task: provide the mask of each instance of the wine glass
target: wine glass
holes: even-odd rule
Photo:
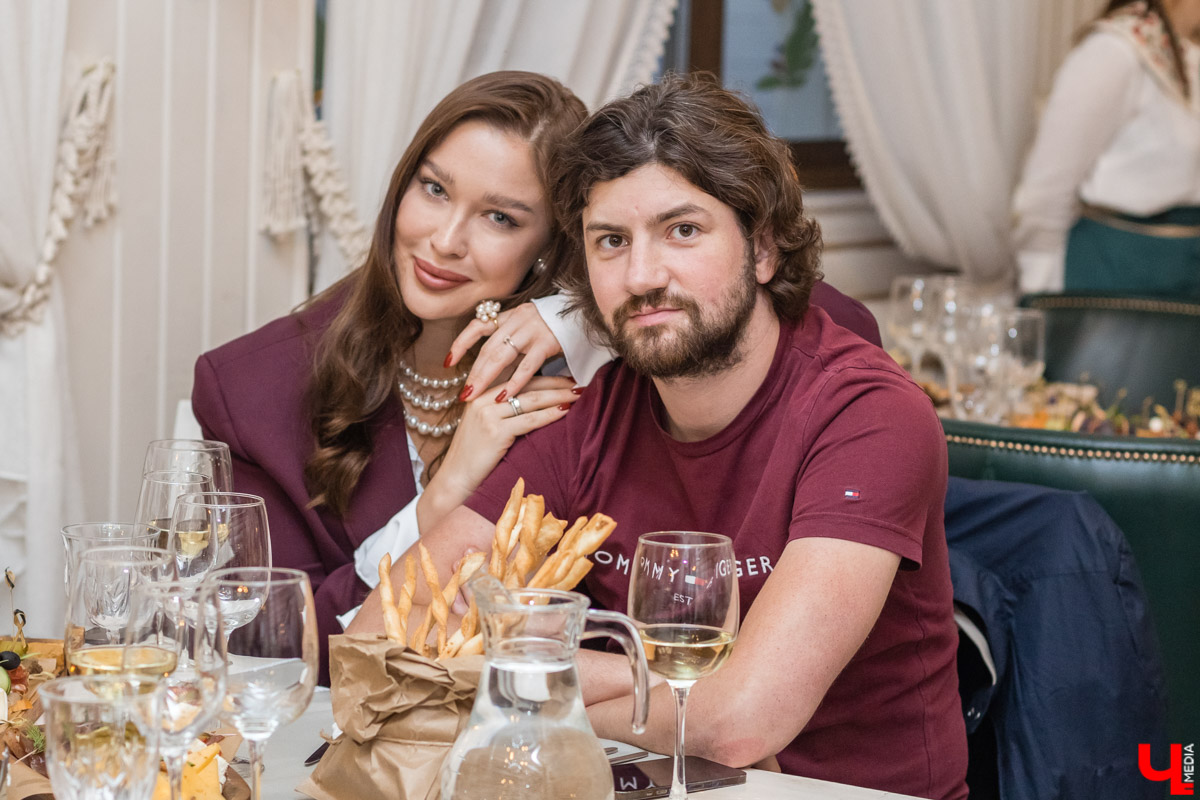
[[[145,675],[165,675],[175,668],[175,654],[159,649],[146,649],[129,663],[125,662],[124,646],[126,631],[131,619],[130,598],[138,585],[176,578],[173,559],[166,550],[154,547],[114,544],[94,548],[81,555],[68,591],[68,606],[64,637],[64,659],[71,675],[116,674],[126,670]]]
[[[1045,369],[1045,315],[1040,309],[1015,308],[1007,311],[1003,319],[1002,350],[1007,362],[1007,386],[1011,408],[1017,409],[1024,401],[1025,391],[1040,379]]]
[[[216,545],[215,566],[221,568],[246,567],[270,567],[272,563],[271,548],[265,503],[260,496],[240,493],[205,491],[182,496],[177,501],[172,524],[184,532],[183,537],[200,532],[214,532]],[[231,630],[238,626],[232,619],[226,618]]]
[[[174,657],[175,665],[158,681],[165,691],[160,718],[160,750],[167,772],[172,800],[181,800],[184,762],[191,743],[220,714],[226,691],[226,636],[215,591],[210,585],[178,580],[164,580],[135,586],[131,600],[130,622],[126,629],[124,671],[137,673],[139,664],[155,660],[141,655],[147,651],[166,651]]]
[[[895,277],[891,285],[887,330],[895,343],[908,354],[910,362],[909,371],[914,377],[918,375],[922,358],[927,346],[925,342],[929,315],[929,294],[935,277],[908,275]]]
[[[208,582],[215,588],[223,613],[229,607],[255,611],[229,642],[229,673],[223,715],[247,741],[252,768],[252,791],[254,800],[261,799],[262,758],[267,741],[276,729],[293,721],[301,715],[311,700],[318,673],[318,638],[313,597],[308,576],[300,570],[279,568],[237,567],[213,571]]]
[[[213,490],[227,492],[233,490],[231,453],[227,444],[219,441],[190,439],[165,439],[152,441],[147,445],[142,474],[155,471],[182,471],[199,473],[210,478]]]
[[[1008,395],[1005,382],[1007,374],[1006,357],[1003,351],[1007,310],[985,299],[958,311],[958,329],[954,357],[956,387],[951,396],[955,418],[998,424],[1003,420],[1007,412]]]
[[[64,526],[61,530],[65,551],[65,585],[69,587],[73,584],[77,565],[82,554],[98,546],[126,544],[136,546],[155,547],[159,544],[160,538],[158,533],[149,531],[143,526],[137,526],[132,523],[102,522],[80,523]]]
[[[176,500],[183,495],[198,492],[211,491],[213,487],[211,478],[200,473],[177,470],[156,470],[144,473],[133,522],[160,536],[159,546],[167,547],[172,514]]]
[[[60,678],[44,684],[39,691],[45,707],[46,760],[54,795],[59,800],[150,800],[159,770],[159,727],[156,721],[162,710],[163,691],[155,678],[127,675],[93,675]]]
[[[628,615],[638,625],[650,670],[666,678],[676,702],[676,739],[670,800],[682,800],[687,797],[684,753],[685,716],[688,693],[696,681],[716,671],[727,660],[737,636],[739,624],[739,598],[732,541],[725,535],[695,532],[653,532],[640,535],[635,553],[628,598]]]

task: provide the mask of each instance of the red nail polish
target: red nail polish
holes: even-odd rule
[[[558,409],[562,411],[567,411],[571,408],[571,404],[570,404],[565,403],[558,406]]]
[[[495,398],[495,402],[498,403],[504,402],[508,396],[506,390],[501,390]]]
[[[461,392],[458,397],[459,402],[464,402],[470,397],[473,390],[473,386],[467,384]]]
[[[451,365],[453,357],[453,353],[448,353],[444,361],[444,367],[448,369]]]
[[[572,388],[572,392],[577,395],[581,395],[584,391],[586,387],[581,386],[577,386]]]

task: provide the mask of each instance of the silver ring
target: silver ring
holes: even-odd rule
[[[513,341],[510,336],[506,335],[503,339],[504,343],[510,346],[520,355],[521,351]]]
[[[518,397],[514,396],[508,399],[508,401],[514,412],[514,417],[522,414],[523,410]]]

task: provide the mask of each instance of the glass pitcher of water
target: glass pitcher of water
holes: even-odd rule
[[[575,657],[582,639],[608,635],[620,642],[628,656],[634,676],[635,704],[632,728],[637,733],[644,731],[648,710],[646,661],[635,626],[624,614],[588,609],[588,599],[579,593],[545,589],[519,589],[508,592],[490,575],[471,581],[484,635],[485,661],[469,723],[455,742],[441,769],[441,797],[445,800],[610,800],[614,795],[610,766],[585,712]]]

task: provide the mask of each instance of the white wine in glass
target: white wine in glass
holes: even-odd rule
[[[649,669],[666,678],[676,702],[676,737],[670,800],[683,800],[687,797],[684,755],[686,704],[691,685],[714,672],[727,660],[737,637],[740,617],[739,598],[732,542],[727,535],[696,532],[659,532],[640,535],[635,553],[628,598],[628,615],[638,625]]]
[[[138,623],[130,603],[132,595],[139,585],[176,578],[174,563],[167,551],[159,548],[118,544],[111,544],[94,548],[81,555],[68,591],[68,608],[64,636],[64,659],[71,675],[98,675],[127,673],[159,678],[175,669],[177,653],[153,645],[139,646],[136,652],[127,657],[125,651],[127,627]]]

